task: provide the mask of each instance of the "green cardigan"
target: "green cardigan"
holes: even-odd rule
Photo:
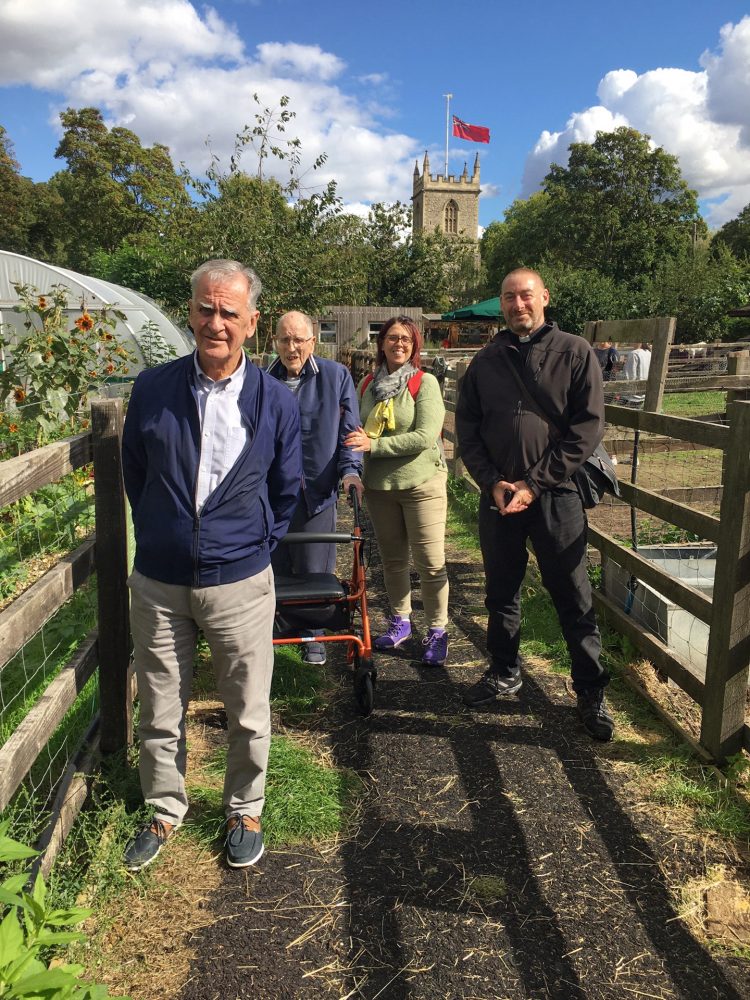
[[[440,437],[444,420],[445,408],[437,378],[425,372],[415,401],[407,387],[393,400],[396,430],[384,432],[380,438],[371,439],[371,451],[364,453],[364,468],[363,481],[366,488],[380,490],[399,490],[421,485],[439,472],[448,475]],[[372,380],[362,395],[362,381],[358,387],[361,419],[363,426],[375,402]]]

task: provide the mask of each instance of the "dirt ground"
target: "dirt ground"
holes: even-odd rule
[[[565,676],[531,662],[521,694],[472,713],[461,705],[460,692],[483,671],[482,576],[474,553],[450,553],[452,624],[450,658],[447,668],[423,668],[418,661],[419,636],[407,650],[379,657],[375,712],[363,720],[354,708],[350,676],[340,655],[330,657],[340,692],[315,725],[338,765],[356,769],[366,783],[366,794],[351,834],[314,848],[269,850],[256,868],[237,873],[218,865],[218,884],[204,892],[202,925],[187,935],[194,957],[178,1000],[323,998],[513,1000],[536,998],[739,1000],[750,995],[750,963],[734,957],[711,957],[678,914],[679,887],[725,859],[716,845],[662,825],[657,810],[644,810],[629,788],[626,763],[635,756],[634,736],[626,730],[610,745],[593,744],[580,729]],[[379,568],[372,564],[369,589],[374,623],[381,624],[385,610]]]

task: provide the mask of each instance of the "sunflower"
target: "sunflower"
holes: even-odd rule
[[[17,424],[15,423],[10,423],[8,429],[10,433],[16,433],[19,429]]]
[[[14,391],[14,398],[15,402],[20,404],[24,402],[27,394],[23,388],[19,386]]]
[[[78,329],[84,332],[90,331],[94,325],[94,321],[88,313],[83,313],[80,317],[75,320],[75,324]]]
[[[47,307],[47,304],[45,296],[38,296],[38,308],[44,311]]]

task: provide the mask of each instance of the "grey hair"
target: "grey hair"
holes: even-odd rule
[[[248,287],[248,308],[254,310],[262,290],[262,283],[256,272],[251,268],[235,260],[223,259],[212,259],[201,264],[192,274],[190,279],[193,299],[195,297],[196,289],[199,282],[205,277],[212,281],[221,282],[227,282],[239,274],[246,279]]]
[[[314,334],[314,327],[312,318],[306,313],[296,310],[290,310],[279,317],[276,326],[276,337],[278,337],[282,323],[285,319],[292,317],[300,317],[303,321],[311,338]]]

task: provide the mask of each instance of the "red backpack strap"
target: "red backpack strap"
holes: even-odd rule
[[[418,370],[409,378],[407,385],[412,398],[416,400],[420,388],[423,375],[423,370]],[[368,386],[373,378],[373,374],[369,374],[362,380],[360,391],[360,398],[362,398]]]
[[[415,401],[416,400],[421,384],[424,372],[422,370],[418,370],[412,375],[407,384],[410,393]]]

